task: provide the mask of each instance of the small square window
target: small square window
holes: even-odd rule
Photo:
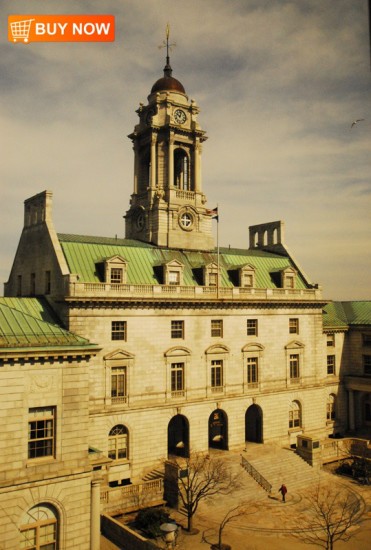
[[[180,271],[169,271],[169,285],[179,285],[180,283]]]
[[[28,436],[28,458],[31,459],[45,457],[53,457],[55,453],[55,407],[43,407],[41,408],[33,408],[29,409]]]
[[[334,347],[335,345],[335,334],[333,333],[329,333],[331,334],[327,334],[327,347]]]
[[[258,335],[258,320],[256,319],[248,319],[247,322],[247,335],[256,336]]]
[[[336,373],[336,366],[335,355],[328,355],[327,358],[327,374],[330,375],[335,375]]]
[[[362,334],[362,343],[364,347],[371,347],[371,334]]]
[[[292,334],[299,334],[299,319],[297,318],[290,318],[289,321],[289,333]]]
[[[211,320],[211,336],[214,337],[218,337],[222,338],[223,336],[223,320]]]
[[[184,321],[180,320],[172,320],[171,323],[171,338],[178,338],[183,339],[184,337]]]
[[[127,322],[125,321],[112,321],[111,328],[111,339],[114,340],[122,340],[126,341],[127,339]]]

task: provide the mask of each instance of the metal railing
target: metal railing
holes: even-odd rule
[[[241,465],[260,486],[269,493],[270,493],[272,489],[272,485],[254,468],[251,463],[249,463],[247,459],[241,455]]]

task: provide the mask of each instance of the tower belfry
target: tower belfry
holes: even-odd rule
[[[167,247],[185,249],[212,250],[214,246],[211,228],[211,218],[206,207],[206,198],[202,190],[202,177],[201,166],[202,144],[207,138],[197,120],[199,109],[194,100],[189,100],[182,83],[173,77],[170,62],[169,26],[166,28],[166,62],[163,76],[155,82],[148,97],[147,106],[141,103],[137,112],[140,121],[129,136],[133,143],[135,159],[134,164],[134,185],[130,207],[126,214],[126,237]]]

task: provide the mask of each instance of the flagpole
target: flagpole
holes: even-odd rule
[[[217,206],[217,299],[219,299],[219,295],[220,277],[220,259],[219,240],[219,212],[218,203]]]

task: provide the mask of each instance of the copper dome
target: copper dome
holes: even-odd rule
[[[165,91],[172,91],[179,92],[185,94],[185,90],[183,86],[180,81],[171,76],[172,74],[172,70],[168,62],[164,69],[164,76],[156,81],[151,90],[151,94],[156,92]]]

